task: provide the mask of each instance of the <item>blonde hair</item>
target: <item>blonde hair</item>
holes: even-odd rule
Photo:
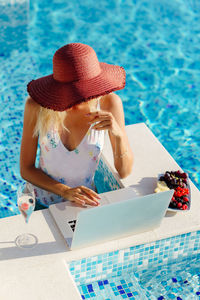
[[[45,108],[41,106],[39,109],[37,119],[34,130],[33,135],[35,137],[37,137],[39,135],[41,137],[45,136],[52,124],[56,129],[57,127],[57,130],[60,126],[66,130],[69,131],[65,126],[64,124],[64,120],[66,116],[67,111],[56,111],[49,109]]]
[[[61,128],[60,127],[68,131],[69,133],[69,129],[64,125],[64,120],[67,114],[67,111],[55,111],[51,109],[43,108],[45,107],[40,106],[38,112],[37,119],[34,130],[33,135],[33,137],[37,137],[39,135],[41,138],[45,136],[49,129],[52,125],[57,129]],[[97,97],[90,100],[95,100],[99,101],[102,96]],[[79,105],[78,103],[77,107]]]

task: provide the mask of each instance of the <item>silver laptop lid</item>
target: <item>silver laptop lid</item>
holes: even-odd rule
[[[164,216],[174,192],[174,190],[168,190],[170,191],[152,194],[123,201],[102,206],[79,212],[76,224],[76,229],[74,233],[72,242],[71,249],[75,249],[92,245],[110,240],[124,237],[133,234],[137,234],[145,231],[149,231],[158,226]]]
[[[93,206],[80,207],[82,206],[78,205],[74,202],[68,201],[67,201],[55,204],[49,206],[49,210],[52,215],[69,247],[71,248],[71,245],[74,233],[74,230],[76,230],[76,220],[79,212],[87,209],[91,209],[92,207]],[[122,201],[133,198],[133,197],[137,197],[136,193],[134,192],[133,188],[129,187],[127,188],[123,188],[121,189],[100,194],[101,198],[100,203],[101,206],[106,205],[110,203]]]

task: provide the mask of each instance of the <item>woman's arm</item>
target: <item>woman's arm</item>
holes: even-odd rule
[[[84,187],[71,188],[53,179],[43,172],[42,170],[35,167],[36,154],[37,150],[38,141],[38,137],[33,137],[33,133],[37,119],[38,114],[40,107],[35,101],[29,97],[26,102],[25,106],[24,115],[23,131],[21,144],[20,159],[20,171],[22,178],[31,183],[43,189],[61,196],[62,197],[80,204],[84,204],[82,200],[89,204],[93,204],[96,203],[97,194],[89,189]]]
[[[131,173],[133,165],[133,153],[129,143],[125,128],[124,114],[122,102],[119,96],[113,93],[112,93],[101,98],[101,106],[102,110],[95,116],[95,113],[92,113],[94,118],[93,122],[99,121],[101,122],[97,124],[92,128],[99,130],[103,130],[108,129],[109,136],[111,143],[113,152],[114,162],[115,167],[119,174],[121,178],[125,178]]]

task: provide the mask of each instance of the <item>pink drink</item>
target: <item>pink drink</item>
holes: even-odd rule
[[[23,183],[18,189],[17,193],[18,203],[18,207],[22,215],[25,219],[25,222],[28,223],[30,217],[35,207],[35,196],[34,191],[32,187],[29,183]],[[37,245],[38,241],[37,237],[33,234],[29,233],[25,233],[16,237],[15,242],[16,246],[22,248],[26,249],[35,247]]]
[[[24,216],[26,222],[27,224],[31,215],[34,210],[35,206],[35,199],[29,195],[21,195],[19,199],[18,198],[18,203],[19,209],[22,215]]]

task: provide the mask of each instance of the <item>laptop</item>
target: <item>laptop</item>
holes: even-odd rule
[[[100,194],[100,206],[96,207],[91,206],[81,207],[77,204],[71,201],[67,201],[52,205],[49,206],[49,210],[71,251],[72,250],[94,245],[115,239],[117,239],[128,236],[151,230],[159,226],[164,216],[174,192],[174,190],[151,194],[138,197],[132,188],[129,187]]]

